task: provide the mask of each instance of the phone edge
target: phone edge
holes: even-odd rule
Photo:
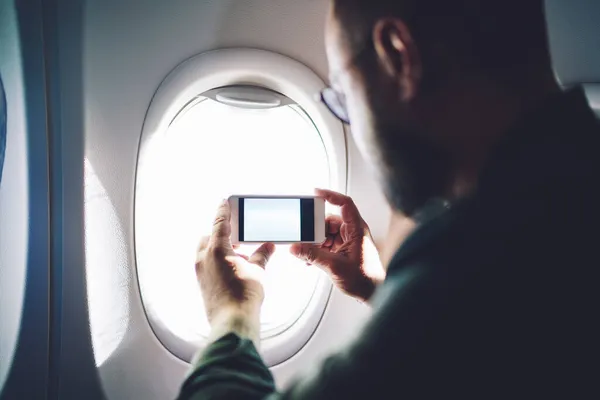
[[[233,245],[237,245],[241,244],[239,237],[239,202],[240,196],[229,196],[228,200],[231,212],[231,217],[230,221],[231,227],[231,241]]]
[[[321,244],[325,242],[327,236],[326,233],[326,226],[325,203],[325,199],[321,197],[315,197],[314,216],[315,236],[314,234],[315,239],[313,243],[316,244]]]

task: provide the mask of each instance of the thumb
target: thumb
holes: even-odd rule
[[[258,248],[249,258],[248,261],[259,266],[264,269],[271,257],[275,251],[275,245],[272,243],[265,243]]]
[[[231,213],[228,201],[224,200],[219,207],[213,224],[213,228],[212,237],[216,245],[217,244],[225,244],[229,242],[231,233],[231,228],[230,221]]]
[[[308,244],[295,244],[291,246],[290,251],[293,255],[308,263],[324,269],[331,269],[338,260],[338,255],[326,249],[322,248],[318,245]]]

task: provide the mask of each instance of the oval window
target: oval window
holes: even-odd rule
[[[136,187],[135,239],[138,275],[145,308],[159,338],[186,343],[197,349],[210,332],[194,270],[196,248],[200,238],[210,234],[216,209],[222,199],[234,194],[251,194],[296,195],[312,194],[315,187],[330,187],[330,169],[325,145],[318,130],[302,107],[281,94],[259,87],[237,86],[215,89],[195,98],[179,111],[163,134],[158,134],[149,142],[140,159]],[[318,269],[309,267],[291,255],[288,246],[279,246],[267,268],[264,303],[261,315],[261,336],[263,340],[285,333],[302,315],[316,297],[315,293],[327,279]],[[178,346],[165,343],[178,356],[190,359],[190,350],[177,351]],[[239,252],[250,254],[254,248],[243,245]]]

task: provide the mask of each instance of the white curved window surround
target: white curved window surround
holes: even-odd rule
[[[176,356],[189,361],[210,332],[194,271],[195,250],[200,237],[210,233],[215,212],[220,200],[234,194],[312,194],[314,187],[327,187],[343,191],[346,177],[346,159],[343,129],[313,97],[324,83],[301,64],[282,56],[260,50],[223,50],[200,55],[184,63],[168,76],[153,100],[144,125],[137,172],[135,211],[135,236],[137,271],[144,306],[151,325],[159,340]],[[304,346],[317,327],[328,301],[331,284],[322,272],[303,263],[291,256],[287,246],[279,246],[267,269],[266,294],[261,316],[262,354],[269,365],[276,365],[291,357]],[[241,253],[250,253],[254,248],[243,245]]]

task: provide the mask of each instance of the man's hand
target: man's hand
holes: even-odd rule
[[[231,243],[230,207],[225,200],[219,208],[214,224],[212,236],[202,239],[197,255],[196,272],[202,293],[208,319],[213,328],[212,339],[216,339],[225,334],[233,331],[258,343],[260,323],[260,310],[264,297],[264,291],[262,283],[266,265],[269,259],[274,252],[275,246],[270,243],[264,244],[250,257],[238,254],[234,250]]]
[[[290,250],[294,255],[325,270],[331,277],[336,286],[347,294],[363,301],[369,301],[377,286],[385,279],[386,272],[382,265],[368,226],[361,216],[356,206],[351,198],[335,192],[324,190],[317,190],[317,195],[324,198],[328,202],[341,208],[341,216],[329,216],[326,221],[327,239],[322,245],[302,244],[293,245]]]

